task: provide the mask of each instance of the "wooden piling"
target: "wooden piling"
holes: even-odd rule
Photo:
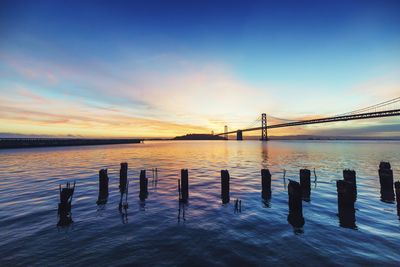
[[[357,195],[357,189],[356,176],[356,172],[354,170],[344,169],[343,172],[343,177],[344,181],[352,183],[354,186],[355,187],[351,187],[353,191],[353,195],[354,195],[356,199]]]
[[[186,169],[181,169],[181,188],[182,194],[181,194],[183,203],[184,202],[187,202],[189,197],[189,185],[188,170]]]
[[[289,202],[288,200],[289,210],[289,214],[287,219],[290,224],[295,228],[299,228],[304,226],[305,222],[302,211],[302,192],[300,184],[298,182],[291,180],[289,180],[288,189],[288,194]]]
[[[123,195],[126,194],[126,198],[127,200],[128,186],[128,178],[127,180],[128,172],[128,164],[126,163],[121,163],[120,166],[120,177],[119,181],[120,199],[119,208],[120,210],[123,206],[122,199],[123,201]],[[123,205],[127,208],[128,205],[126,200],[126,203]]]
[[[394,183],[395,187],[396,196],[397,208],[397,215],[400,216],[400,181],[398,181]]]
[[[302,195],[302,199],[305,201],[310,201],[311,187],[311,181],[310,179],[311,173],[309,169],[300,169],[300,183]]]
[[[140,173],[140,182],[139,180],[140,186],[140,191],[139,196],[140,200],[144,201],[147,198],[148,194],[148,181],[146,177],[146,170],[141,170]]]
[[[109,194],[108,189],[109,177],[108,179],[107,169],[101,169],[99,172],[99,192],[98,199],[96,203],[99,205],[102,205],[107,203],[107,199]]]
[[[120,176],[119,185],[120,193],[122,194],[126,192],[127,185],[128,169],[128,164],[126,163],[121,163],[120,166]]]
[[[230,186],[229,183],[230,178],[228,170],[221,170],[221,195],[222,203],[224,204],[229,203],[230,199],[229,192],[230,188],[228,187]]]
[[[355,189],[355,184],[351,182],[343,180],[338,180],[336,183],[337,187],[338,207],[338,217],[339,215],[340,226],[348,228],[355,228],[355,209],[354,205],[356,200]]]
[[[393,178],[393,171],[391,170],[391,166],[389,162],[380,162],[379,169],[378,173],[379,173],[380,186],[381,186],[380,190],[381,196],[381,200],[385,202],[392,202],[395,200],[395,196],[393,186],[394,179]]]
[[[262,197],[263,199],[267,199],[271,198],[271,174],[269,170],[270,169],[261,169],[261,175],[262,193]]]
[[[70,183],[67,183],[67,186],[63,188],[59,185],[60,202],[58,205],[58,212],[59,220],[57,224],[57,226],[66,226],[73,222],[72,220],[72,216],[71,209],[72,208],[71,204],[75,187],[75,181],[73,187],[70,186]]]

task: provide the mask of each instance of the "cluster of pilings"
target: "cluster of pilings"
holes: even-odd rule
[[[355,204],[357,197],[356,172],[353,170],[345,169],[343,172],[343,180],[336,180],[338,211],[339,220],[342,227],[355,228]],[[300,169],[299,177],[300,182],[289,179],[288,190],[288,200],[289,212],[287,220],[294,228],[302,228],[305,223],[303,215],[302,201],[310,202],[311,198],[311,172],[307,169]],[[396,198],[397,206],[397,213],[400,217],[400,181],[393,183],[393,173],[389,162],[381,162],[379,166],[379,177],[381,188],[381,201],[393,203]],[[58,225],[63,226],[72,223],[71,212],[71,202],[75,187],[75,182],[72,188],[68,182],[66,188],[59,188],[60,194],[60,202],[58,206],[58,214],[60,219]],[[124,208],[125,212],[128,207],[128,163],[121,163],[119,184],[120,196],[119,209]],[[189,197],[189,175],[187,169],[181,169],[181,179],[178,179],[179,213],[180,218],[181,205],[187,204]],[[99,205],[103,205],[107,203],[108,195],[108,186],[109,180],[106,168],[99,171],[99,193],[97,203]],[[271,184],[271,172],[267,169],[261,169],[261,195],[264,200],[268,200],[272,197]],[[230,176],[228,170],[221,170],[221,199],[223,204],[227,204],[230,200]],[[139,180],[140,191],[139,194],[139,199],[144,203],[148,196],[148,179],[146,176],[146,170],[141,170]],[[235,199],[235,212],[241,212],[241,200]],[[158,177],[158,173],[157,169],[153,169],[153,178]],[[184,205],[183,208],[183,219],[184,217]],[[125,194],[125,203],[123,200]]]

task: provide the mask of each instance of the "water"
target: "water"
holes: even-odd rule
[[[380,201],[379,182],[377,175],[378,164],[382,160],[390,161],[397,181],[400,174],[400,142],[345,141],[271,141],[267,143],[256,141],[166,141],[141,144],[83,147],[0,150],[0,266],[58,266],[63,265],[86,266],[132,265],[163,266],[179,265],[202,266],[307,265],[312,266],[373,265],[400,266],[400,224],[395,205]],[[288,210],[287,193],[282,172],[286,168],[286,177],[297,180],[300,168],[316,169],[317,183],[312,185],[311,202],[303,202],[304,224],[303,233],[297,233],[287,221]],[[356,220],[357,230],[339,227],[335,179],[341,179],[344,167],[357,170],[358,195],[356,205]],[[58,184],[77,181],[72,210],[74,223],[68,228],[57,228]],[[118,188],[119,164],[126,161],[129,165],[129,203],[127,223],[118,211],[119,193]],[[178,219],[177,182],[181,168],[189,168],[190,200],[185,209],[185,220]],[[98,189],[98,170],[107,167],[110,179],[110,195],[107,205],[100,210],[96,204]],[[149,182],[149,196],[145,203],[138,201],[139,169],[150,169],[158,167],[158,183],[153,180],[151,171],[147,171]],[[270,168],[272,175],[272,198],[268,206],[261,198],[260,168]],[[220,169],[228,169],[231,176],[231,204],[222,205],[220,197]],[[242,213],[234,213],[234,201],[237,197],[242,200]]]

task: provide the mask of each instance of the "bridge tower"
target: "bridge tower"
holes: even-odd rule
[[[237,140],[243,140],[243,131],[241,130],[237,130],[236,134],[237,132]]]
[[[261,139],[259,140],[264,141],[268,141],[267,130],[267,118],[266,113],[262,113],[261,118]]]
[[[228,139],[228,133],[227,135],[228,130],[228,126],[226,124],[224,127],[224,137],[227,141]]]

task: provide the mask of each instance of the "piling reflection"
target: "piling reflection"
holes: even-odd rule
[[[178,201],[178,214],[177,219],[179,224],[182,221],[180,220],[186,221],[186,218],[185,213],[187,204],[181,201]]]
[[[125,206],[121,206],[123,207],[119,208],[119,212],[121,217],[121,221],[123,224],[127,224],[128,222],[128,207],[127,205]]]
[[[153,168],[152,171],[152,182],[151,180],[152,186],[155,190],[157,193],[158,177],[158,168]]]
[[[241,213],[242,211],[242,201],[240,199],[236,199],[235,201],[234,208],[234,213]]]
[[[261,158],[262,162],[261,163],[264,168],[266,168],[268,164],[268,158],[269,160],[268,151],[268,146],[266,142],[260,142],[261,144]]]

